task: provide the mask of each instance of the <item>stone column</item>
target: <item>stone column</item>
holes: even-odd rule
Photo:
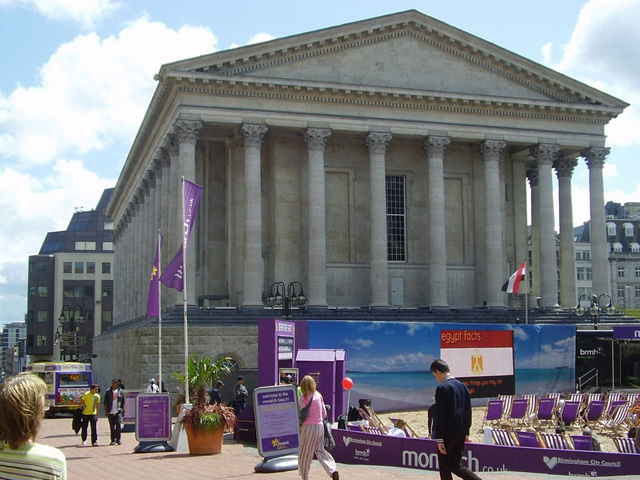
[[[427,155],[428,161],[429,235],[429,305],[435,308],[448,307],[448,286],[447,263],[446,236],[445,198],[444,185],[444,157],[446,149],[450,142],[450,137],[434,136],[429,136],[423,145]]]
[[[532,261],[529,263],[532,280],[531,294],[535,297],[540,296],[540,276],[539,272],[540,268],[539,227],[539,203],[538,172],[537,167],[535,164],[527,170],[527,177],[529,181],[531,193],[531,255]]]
[[[558,306],[557,272],[556,251],[555,221],[553,200],[552,177],[552,165],[559,149],[559,145],[547,144],[539,144],[531,148],[531,152],[536,160],[538,168],[539,202],[540,274],[540,295],[542,308],[553,308]]]
[[[370,159],[370,286],[371,292],[370,307],[375,308],[389,308],[389,297],[387,249],[386,200],[386,175],[385,156],[388,144],[392,138],[391,133],[383,133],[369,132],[365,140]]]
[[[554,163],[559,185],[560,255],[560,302],[562,307],[566,309],[576,306],[577,300],[575,256],[575,245],[573,233],[573,214],[571,184],[571,179],[573,170],[577,164],[577,159],[559,159]]]
[[[260,151],[264,136],[267,131],[267,125],[243,124],[241,128],[242,137],[245,154],[245,214],[244,247],[245,251],[243,285],[243,307],[263,307],[262,298],[263,278],[262,241],[261,180],[261,162]]]
[[[195,182],[195,147],[198,134],[202,126],[202,122],[198,121],[187,121],[179,118],[174,124],[174,128],[177,135],[178,145],[178,161],[180,172],[180,176],[189,181]],[[196,305],[196,292],[195,288],[196,264],[197,234],[192,232],[186,252],[186,259],[184,283],[187,295],[186,299],[188,305]],[[180,181],[179,195],[179,199],[178,223],[180,227],[178,231],[180,239],[179,245],[183,243],[184,229],[184,216],[182,196],[182,184]],[[198,217],[202,212],[197,212],[196,220],[193,227],[195,231],[198,229]]]
[[[124,290],[122,289],[121,274],[121,269],[124,261],[123,256],[124,251],[123,248],[123,216],[121,216],[117,224],[114,225],[113,237],[114,247],[114,258],[112,266],[112,274],[116,280],[113,283],[113,293],[114,297],[113,306],[113,324],[119,323],[121,319],[121,303],[119,300],[124,298],[123,296]]]
[[[182,234],[178,235],[174,232],[181,231],[181,226],[177,223],[182,215],[182,205],[180,181],[181,183],[178,161],[178,143],[176,134],[171,134],[167,136],[166,146],[169,156],[169,183],[167,205],[167,229],[165,237],[167,244],[167,258],[165,264],[165,268],[177,252],[182,240]],[[166,288],[167,304],[174,305],[182,303],[183,299],[183,294],[172,288]]]
[[[592,292],[597,295],[605,293],[611,295],[608,265],[608,255],[604,203],[603,166],[610,149],[605,147],[591,147],[582,154],[585,159],[589,169],[590,209],[590,234],[592,269]]]
[[[304,135],[304,140],[307,146],[308,154],[308,193],[309,209],[308,226],[309,230],[308,234],[309,238],[308,243],[309,250],[308,257],[308,291],[307,298],[309,307],[327,307],[326,290],[326,219],[324,151],[331,131],[327,129],[308,128]]]
[[[500,184],[500,175],[499,164],[501,152],[507,146],[505,141],[485,140],[481,145],[481,152],[484,164],[485,184],[485,223],[486,263],[487,267],[486,278],[486,299],[488,307],[505,307],[505,298],[501,288],[505,280],[505,272],[503,264],[502,191]]]

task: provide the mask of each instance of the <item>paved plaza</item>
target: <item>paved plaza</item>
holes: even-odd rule
[[[219,479],[239,479],[255,477],[266,478],[273,480],[292,480],[300,478],[295,470],[277,473],[255,473],[253,468],[263,461],[254,445],[238,443],[229,436],[225,438],[225,442],[222,454],[207,456],[191,456],[186,452],[134,453],[134,448],[138,445],[133,432],[123,433],[122,446],[110,446],[107,420],[101,417],[98,422],[98,447],[81,446],[80,435],[75,435],[71,428],[71,418],[60,417],[51,419],[45,419],[39,437],[40,442],[60,448],[66,454],[70,479],[91,478],[102,478],[107,475],[116,473],[126,479],[133,478],[140,480],[156,480],[160,478],[188,480]],[[436,472],[386,467],[338,464],[342,480],[372,480],[384,478],[403,479],[438,479],[440,475]],[[530,480],[536,478],[568,478],[563,476],[544,475],[515,472],[482,473],[483,480]],[[322,469],[317,461],[313,461],[310,478],[316,480],[329,478]],[[622,480],[631,479],[630,475],[612,478]]]

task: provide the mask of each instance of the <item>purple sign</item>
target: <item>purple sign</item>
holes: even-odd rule
[[[125,412],[123,416],[123,422],[126,426],[127,424],[134,425],[136,422],[136,408],[131,406],[136,406],[136,397],[140,394],[144,393],[144,390],[125,390]]]
[[[151,394],[139,394],[136,398],[136,440],[139,442],[164,441],[168,441],[171,437],[170,395],[167,393],[155,393]]]
[[[462,463],[475,472],[516,471],[554,475],[601,477],[636,475],[640,470],[640,455],[603,452],[520,447],[509,447],[472,443],[468,443],[465,447]],[[331,452],[336,462],[348,464],[382,465],[433,471],[438,471],[438,459],[435,440],[421,438],[409,438],[370,434],[346,430],[333,429],[333,435],[337,445]]]
[[[615,340],[636,340],[640,341],[640,326],[614,326],[613,331],[614,335],[613,336]]]
[[[266,458],[297,453],[299,446],[299,432],[297,398],[297,388],[291,385],[281,385],[283,386],[260,387],[253,392],[258,453]]]

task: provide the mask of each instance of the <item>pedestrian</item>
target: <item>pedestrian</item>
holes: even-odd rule
[[[121,433],[122,419],[124,414],[125,398],[124,391],[120,388],[116,379],[113,379],[110,389],[106,391],[104,399],[104,408],[110,427],[110,445],[121,445]]]
[[[158,385],[160,393],[161,392],[167,392],[167,390],[165,388],[165,384],[163,379],[161,382],[160,377],[160,375],[156,375],[156,384]]]
[[[302,423],[299,449],[298,456],[298,470],[299,474],[303,480],[308,480],[310,467],[314,454],[327,474],[334,480],[339,480],[339,475],[334,458],[324,447],[324,425],[323,421],[327,416],[325,405],[322,395],[316,389],[316,383],[312,376],[307,375],[302,380],[300,386],[302,393],[300,405],[302,409],[311,403],[306,417]]]
[[[0,478],[6,479],[13,478],[27,478],[35,480],[67,480],[67,468],[65,455],[59,449],[46,445],[40,444],[35,441],[45,414],[46,407],[45,398],[47,387],[43,380],[39,377],[30,373],[22,372],[7,379],[0,386]]]
[[[440,476],[441,480],[452,480],[452,473],[466,480],[480,480],[479,476],[461,464],[464,446],[470,431],[472,410],[469,391],[466,386],[451,374],[448,364],[443,359],[437,359],[432,362],[430,370],[438,382],[435,393],[436,412],[435,419],[435,427]]]
[[[117,379],[118,387],[123,390],[125,390],[125,385],[123,384],[121,379]]]
[[[209,393],[210,404],[220,404],[222,403],[222,399],[221,390],[224,386],[223,382],[218,380],[216,383],[215,387],[212,388]]]
[[[237,415],[245,409],[248,395],[248,391],[244,384],[244,380],[243,376],[237,376],[237,382],[234,386],[234,405]]]
[[[149,384],[146,390],[146,393],[159,393],[159,388],[157,384],[156,383],[155,379],[151,378],[149,381]]]
[[[82,445],[86,445],[87,437],[87,431],[89,424],[91,429],[91,440],[92,446],[98,446],[97,439],[97,429],[98,407],[101,402],[100,397],[98,393],[99,387],[97,384],[92,384],[89,391],[85,392],[81,397],[80,406],[82,409],[82,428],[81,433]]]

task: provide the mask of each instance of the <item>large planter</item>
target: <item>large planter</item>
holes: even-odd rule
[[[192,455],[208,455],[221,453],[222,449],[224,429],[222,428],[213,432],[207,432],[199,429],[195,429],[190,425],[185,425],[189,447],[189,453]]]

